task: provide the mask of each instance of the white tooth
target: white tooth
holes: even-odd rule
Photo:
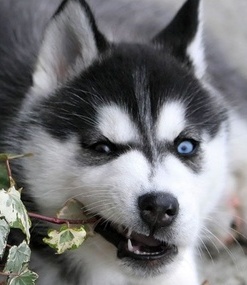
[[[134,253],[136,254],[140,254],[140,251],[139,250],[135,250]]]
[[[128,241],[128,249],[131,253],[132,252],[134,251],[131,240],[129,238]]]

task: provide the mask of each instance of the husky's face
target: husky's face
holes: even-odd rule
[[[172,262],[183,249],[195,245],[202,223],[217,202],[223,189],[226,169],[226,120],[225,111],[216,95],[210,93],[208,88],[201,81],[204,69],[198,35],[198,1],[188,1],[170,25],[154,39],[153,43],[144,45],[134,44],[109,44],[97,30],[88,7],[76,1],[67,1],[59,11],[47,32],[34,77],[34,86],[30,93],[28,118],[24,117],[23,121],[32,119],[33,127],[24,150],[35,154],[34,159],[27,160],[25,167],[29,176],[28,180],[34,197],[44,213],[53,215],[66,200],[73,197],[85,204],[85,210],[100,217],[100,221],[96,228],[102,240],[102,248],[105,239],[112,245],[106,255],[114,256],[127,268],[136,274],[158,274],[166,264]],[[187,9],[190,9],[191,18],[187,19]],[[100,240],[96,246],[101,247]]]

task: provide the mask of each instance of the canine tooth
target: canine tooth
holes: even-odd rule
[[[128,241],[128,249],[131,253],[132,252],[134,251],[131,240],[129,238]]]
[[[135,250],[134,253],[136,254],[140,254],[140,251],[139,250]]]

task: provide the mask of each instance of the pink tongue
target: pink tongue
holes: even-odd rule
[[[138,234],[134,232],[132,232],[131,235],[130,239],[141,243],[147,246],[155,247],[156,246],[160,246],[161,244],[162,243],[154,238],[154,237],[142,235],[143,234]]]

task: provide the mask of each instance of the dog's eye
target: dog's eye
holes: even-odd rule
[[[176,149],[178,153],[178,154],[185,155],[189,155],[194,153],[196,149],[197,145],[197,142],[191,139],[187,139],[180,141],[177,145],[177,149]]]
[[[102,142],[100,142],[93,145],[93,147],[94,151],[105,154],[110,154],[114,149],[114,145],[110,143]]]
[[[114,156],[118,156],[123,153],[131,149],[131,147],[130,145],[126,145],[118,144],[113,143],[106,138],[105,140],[99,141],[93,144],[87,145],[82,143],[82,146],[85,148],[89,149],[94,152],[97,153],[101,154]]]

